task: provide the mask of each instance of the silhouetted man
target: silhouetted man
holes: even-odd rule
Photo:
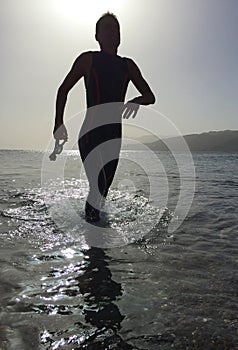
[[[85,207],[85,216],[87,221],[92,222],[97,222],[100,218],[100,204],[106,197],[117,167],[121,144],[121,123],[122,111],[118,107],[118,103],[115,103],[115,108],[110,109],[111,103],[116,102],[124,103],[127,88],[130,81],[133,83],[141,95],[131,100],[124,106],[123,113],[124,118],[134,117],[138,109],[139,105],[149,105],[155,103],[155,97],[145,79],[143,78],[139,69],[132,59],[118,56],[117,51],[120,44],[120,28],[119,23],[115,15],[110,13],[106,13],[96,22],[96,32],[95,37],[100,46],[100,51],[90,51],[82,53],[75,61],[70,71],[59,88],[56,103],[56,112],[54,132],[54,136],[56,140],[67,140],[67,131],[63,122],[63,115],[68,93],[75,84],[83,77],[85,83],[87,102],[87,112],[80,133],[78,143],[81,157],[84,164],[85,170],[89,183],[89,193]],[[107,147],[99,147],[112,139],[114,141]],[[110,150],[110,155],[106,153]]]

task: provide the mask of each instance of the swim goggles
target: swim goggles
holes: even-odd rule
[[[60,140],[55,140],[55,144],[53,152],[50,154],[49,158],[51,161],[55,161],[56,159],[56,155],[58,155],[63,151],[63,147],[66,142],[66,140],[62,140],[64,141],[60,143]]]

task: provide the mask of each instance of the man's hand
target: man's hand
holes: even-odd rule
[[[64,124],[62,124],[59,126],[55,125],[53,133],[55,139],[58,140],[64,140],[66,142],[68,139],[68,134],[66,128]]]
[[[124,119],[129,119],[130,117],[135,118],[136,116],[140,105],[134,102],[134,100],[130,100],[132,101],[129,101],[123,106],[122,115]]]

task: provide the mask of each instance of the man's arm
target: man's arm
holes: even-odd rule
[[[129,102],[144,105],[154,104],[155,102],[155,97],[148,84],[143,77],[138,67],[133,60],[129,59],[127,59],[129,74],[130,79],[134,85],[141,94],[141,96],[137,97],[132,100],[128,101]]]
[[[55,139],[67,139],[67,132],[63,122],[64,111],[67,99],[67,95],[72,88],[86,73],[88,69],[90,62],[90,58],[91,56],[89,52],[85,52],[78,57],[75,61],[70,71],[65,78],[63,82],[60,86],[57,93],[56,103],[56,107],[55,124],[53,132]]]

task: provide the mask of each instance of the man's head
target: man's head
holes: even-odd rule
[[[107,12],[100,17],[96,24],[96,32],[95,37],[96,39],[99,43],[101,47],[118,48],[118,47],[120,43],[120,28],[119,23],[115,15],[111,13]]]

